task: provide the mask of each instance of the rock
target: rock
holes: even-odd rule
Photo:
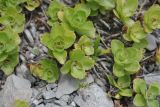
[[[150,51],[152,51],[156,49],[157,48],[156,39],[154,36],[155,35],[148,35],[147,38],[148,44],[147,49]]]
[[[36,107],[45,107],[44,104],[41,104]]]
[[[45,100],[46,99],[50,99],[55,97],[56,96],[54,91],[51,90],[43,92],[43,94],[42,94]]]
[[[40,93],[37,89],[33,88],[32,89],[32,97],[35,97]]]
[[[33,77],[26,65],[26,64],[23,63],[16,68],[16,72],[17,76],[22,77],[28,80],[32,83],[34,83],[36,81],[35,77]]]
[[[47,90],[52,90],[56,88],[57,86],[58,85],[54,83],[52,84],[48,84],[46,87]]]
[[[61,97],[60,100],[65,101],[63,102],[68,102],[70,97],[69,95],[65,95]]]
[[[37,99],[39,100],[36,99],[32,101],[32,104],[37,105],[41,104],[44,100],[42,99]]]
[[[22,64],[18,66],[17,65],[16,72],[19,77],[25,77],[26,75],[26,71],[27,73],[28,69],[25,64]]]
[[[56,98],[59,98],[64,95],[73,93],[75,91],[79,88],[79,81],[78,80],[71,77],[67,75],[62,75],[58,84],[58,87],[56,93]]]
[[[59,106],[53,103],[48,103],[44,106],[47,107],[62,107],[60,106]]]
[[[25,29],[27,30],[24,31],[26,39],[29,43],[33,43],[34,41],[34,40],[29,30]]]
[[[160,86],[160,75],[156,74],[158,75],[154,74],[156,75],[151,74],[147,74],[149,75],[144,76],[144,78],[147,84],[150,84],[155,82],[159,83]]]
[[[76,104],[80,106],[81,107],[114,107],[114,105],[112,101],[109,97],[107,97],[105,92],[96,84],[93,84],[88,87],[84,89],[80,89],[78,92],[79,96],[76,96],[74,100]]]
[[[2,106],[0,107],[13,107],[14,101],[18,99],[23,100],[27,102],[29,102],[31,98],[32,94],[32,89],[30,88],[31,86],[30,82],[27,80],[14,75],[12,75],[8,77],[5,84],[2,94]]]
[[[90,74],[85,78],[87,79],[82,80],[81,83],[85,84],[89,84],[94,82],[94,79],[92,75]]]

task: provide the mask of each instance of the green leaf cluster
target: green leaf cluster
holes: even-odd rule
[[[115,79],[114,78],[112,75],[108,75],[107,77],[109,81],[110,84],[118,89],[118,90],[114,96],[112,95],[109,96],[116,98],[117,99],[119,99],[123,96],[127,97],[131,97],[132,96],[132,92],[133,92],[131,88],[130,87],[131,83],[131,79],[130,75],[126,75],[121,77],[119,77]]]
[[[48,33],[44,34],[44,35],[41,39],[42,43],[50,49],[51,51],[52,56],[56,58],[61,64],[64,64],[66,60],[67,56],[67,52],[66,49],[67,49],[73,45],[75,41],[76,37],[74,32],[66,28],[61,24],[56,24],[55,27],[52,28],[50,33]]]
[[[86,55],[93,55],[94,53],[94,41],[88,37],[84,35],[85,36],[81,36],[81,37],[78,42],[78,43],[75,44],[75,49],[79,49],[83,50]]]
[[[134,21],[129,18],[134,15],[134,13],[136,10],[138,6],[138,0],[133,0],[135,1],[131,0],[116,0],[116,9],[114,11],[115,15],[120,19],[123,20],[121,21],[127,25],[131,25],[133,22]]]
[[[74,78],[83,79],[85,78],[86,74],[86,70],[87,70],[91,69],[94,65],[94,60],[88,56],[85,55],[84,51],[83,51],[79,49],[76,49],[70,52],[70,56],[69,60],[65,63],[61,69],[61,72],[64,74],[70,73]]]
[[[115,0],[85,0],[87,1],[87,5],[91,10],[91,15],[95,15],[94,16],[98,14],[99,10],[101,14],[105,14],[107,11],[112,10],[115,6]]]
[[[129,47],[125,48],[123,43],[121,41],[117,40],[112,40],[111,45],[111,49],[114,56],[114,60],[115,62],[113,66],[113,74],[118,77],[121,77],[127,75],[133,74],[139,71],[140,67],[139,61],[141,60],[143,55],[140,49],[133,47]]]
[[[53,0],[50,4],[48,9],[47,12],[46,12],[49,17],[49,20],[46,22],[51,26],[56,22],[58,22],[58,13],[62,11],[63,11],[64,7],[65,9],[64,3],[63,5],[60,1],[59,3],[59,0]]]
[[[136,22],[135,22],[130,26],[128,27],[127,31],[123,36],[125,40],[129,41],[133,41],[138,43],[142,41],[141,40],[145,38],[147,35],[147,33],[146,33],[141,25],[142,24],[138,21]]]
[[[92,22],[87,20],[89,19],[88,18],[91,12],[90,8],[88,8],[88,6],[84,4],[77,4],[74,8],[70,7],[63,6],[65,5],[59,2],[61,1],[54,0],[51,4],[47,12],[50,17],[50,19],[48,23],[49,23],[49,25],[53,26],[55,22],[59,22],[58,21],[62,23],[67,27],[78,34],[78,35],[83,36],[81,35],[85,35],[89,37],[94,38],[95,36],[95,29]]]
[[[40,1],[38,0],[26,0],[26,3],[25,8],[30,11],[32,11],[36,9],[36,8],[40,6]]]
[[[16,9],[17,8],[12,7],[8,7],[8,9],[7,7],[5,11],[2,15],[1,13],[0,22],[0,23],[6,27],[9,27],[7,26],[11,27],[14,32],[21,33],[24,29],[25,18],[24,15],[20,14]]]
[[[151,33],[154,29],[160,28],[160,6],[157,4],[156,4],[152,6],[144,13],[144,29],[147,33]]]
[[[43,59],[38,62],[40,63],[35,64],[31,64],[30,67],[30,69],[33,75],[38,77],[43,80],[47,81],[48,83],[52,83],[56,81],[59,77],[58,69],[56,61],[52,60],[45,58],[47,59]]]
[[[16,100],[14,104],[14,107],[29,107],[29,103],[25,101],[20,100]]]
[[[87,20],[91,12],[90,8],[86,7],[88,6],[84,4],[78,4],[74,6],[76,7],[70,7],[66,6],[63,4],[58,0],[53,0],[50,5],[47,11],[47,15],[48,13],[50,20],[49,18],[48,24],[52,27],[50,32],[49,33],[45,33],[41,38],[41,42],[49,49],[49,55],[56,59],[61,65],[62,66],[60,71],[65,74],[69,74],[73,77],[79,79],[84,79],[86,75],[86,71],[91,69],[94,65],[95,61],[91,58],[94,56],[95,51],[95,46],[94,42],[95,42],[94,38],[96,34],[95,29],[92,22]],[[96,47],[97,50],[99,48],[97,47]]]
[[[159,87],[158,83],[154,83],[149,85],[149,86],[148,88],[146,83],[143,79],[137,78],[133,81],[133,88],[136,93],[136,94],[133,101],[134,105],[138,107],[159,107],[160,104],[159,103],[156,99],[159,94],[160,96],[160,85]]]
[[[94,38],[95,36],[95,29],[92,22],[87,20],[88,16],[89,16],[91,11],[90,12],[90,7],[89,9],[86,5],[82,4],[79,4],[77,5],[73,8],[67,8],[64,10],[63,17],[62,21],[64,22],[66,26],[67,26],[72,30],[79,34],[81,37],[81,35],[85,35],[89,37]]]
[[[11,74],[13,71],[15,66],[17,65],[18,61],[18,54],[19,48],[18,46],[20,42],[20,39],[17,33],[13,32],[11,28],[7,28],[1,31],[0,32],[0,67],[4,72],[7,75]]]

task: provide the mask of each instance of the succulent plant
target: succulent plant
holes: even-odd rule
[[[85,55],[84,51],[83,51],[79,49],[76,49],[70,52],[70,59],[62,66],[61,71],[63,74],[69,74],[67,73],[71,74],[74,78],[80,79],[84,79],[86,75],[86,70],[90,70],[94,65],[94,60],[88,56],[85,56]]]
[[[40,60],[40,62],[36,64],[32,64],[29,66],[32,74],[35,76],[39,77],[39,78],[48,82],[48,83],[52,83],[56,81],[59,77],[58,69],[56,61],[48,59],[44,59]]]
[[[62,64],[64,64],[66,60],[67,56],[67,51],[65,50],[72,46],[76,38],[76,37],[73,31],[70,30],[65,28],[66,27],[60,24],[56,24],[52,29],[50,33],[43,34],[45,35],[41,38],[42,43],[50,49],[53,56]]]

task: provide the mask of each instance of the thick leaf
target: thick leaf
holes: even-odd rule
[[[119,77],[117,82],[118,86],[122,88],[126,88],[130,86],[131,80],[130,75],[124,75],[123,77]]]
[[[147,91],[147,98],[153,100],[151,99],[156,99],[157,96],[160,95],[160,87],[158,83],[154,83],[150,85],[148,90]]]
[[[86,75],[85,69],[84,69],[82,64],[81,63],[73,62],[71,66],[71,75],[75,78],[80,79],[84,79]]]
[[[85,70],[89,70],[90,69],[94,66],[95,62],[93,59],[87,56],[86,56],[84,57],[79,61],[82,63],[82,64]]]
[[[29,107],[29,103],[25,101],[20,100],[16,100],[14,103],[14,107]]]
[[[140,94],[136,94],[136,96],[134,98],[133,102],[135,106],[141,107],[146,106],[146,101],[144,97]]]
[[[132,95],[132,90],[130,89],[123,89],[118,93],[122,96],[131,97]]]
[[[139,62],[132,62],[134,63],[127,64],[125,65],[125,69],[129,74],[133,74],[139,71],[140,67],[140,66]]]
[[[137,78],[135,80],[134,78],[133,84],[133,88],[135,92],[140,94],[141,92],[144,97],[146,94],[147,87],[146,83],[143,79]]]
[[[66,74],[70,72],[71,70],[72,61],[68,60],[70,61],[68,61],[62,66],[61,71],[63,74]]]
[[[147,10],[144,14],[144,28],[147,33],[151,33],[154,29],[159,28],[160,28],[160,6],[157,4],[153,5],[148,9],[150,10]]]
[[[160,104],[159,101],[155,100],[149,100],[148,102],[148,106],[151,107],[159,107]]]
[[[73,60],[79,61],[84,58],[85,54],[82,50],[78,49],[76,49],[70,52],[70,59]]]
[[[119,50],[123,50],[124,49],[124,45],[121,41],[117,40],[112,40],[111,45],[111,49],[113,54],[115,55],[118,51]]]
[[[124,72],[123,66],[120,66],[116,64],[114,64],[113,69],[113,74],[118,77],[121,77],[125,75],[125,70]]]
[[[67,52],[65,51],[60,52],[54,51],[52,51],[53,55],[58,61],[59,63],[64,64],[66,60],[67,56]]]

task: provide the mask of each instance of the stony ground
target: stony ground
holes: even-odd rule
[[[113,63],[113,59],[111,55],[102,56],[98,60],[96,65],[90,72],[85,80],[78,80],[74,79],[67,75],[61,75],[61,76],[57,83],[49,84],[33,76],[30,72],[28,65],[35,62],[39,61],[43,57],[47,56],[47,48],[41,44],[39,39],[41,35],[45,32],[50,30],[50,27],[46,24],[47,18],[45,11],[49,3],[49,0],[44,0],[42,5],[38,8],[32,12],[28,13],[27,11],[24,11],[27,19],[25,29],[21,36],[20,53],[20,62],[15,69],[15,73],[7,77],[0,71],[0,86],[1,90],[0,92],[0,96],[7,96],[5,97],[0,97],[0,107],[2,107],[1,104],[8,104],[6,107],[12,107],[12,105],[9,105],[14,98],[18,98],[25,99],[30,102],[30,107],[115,107],[131,107],[130,99],[123,99],[120,105],[120,101],[112,99],[107,96],[107,91],[114,91],[108,82],[106,78],[105,79],[106,74],[111,73]],[[152,83],[154,81],[160,82],[160,66],[155,63],[154,59],[155,51],[158,47],[160,43],[160,30],[156,30],[156,31],[149,35],[147,39],[149,43],[147,47],[147,52],[144,58],[141,63],[142,67],[141,66],[142,75],[148,83]],[[110,47],[110,43],[111,39],[116,38],[121,38],[121,30],[122,24],[114,17],[112,12],[110,15],[104,16],[100,16],[91,18],[93,20],[97,30],[102,36],[101,41],[101,45],[104,49]],[[64,2],[72,6],[78,0],[72,0],[72,3],[68,0],[64,0]],[[9,97],[12,95],[14,97]]]

